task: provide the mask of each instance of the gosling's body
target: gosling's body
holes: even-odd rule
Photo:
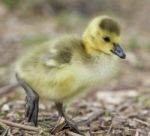
[[[37,125],[39,96],[45,97],[55,102],[56,107],[60,115],[64,117],[66,122],[70,129],[76,132],[81,134],[77,127],[71,124],[69,120],[66,116],[62,105],[88,91],[92,90],[97,87],[111,77],[112,77],[115,72],[117,65],[117,58],[115,55],[123,59],[125,58],[125,54],[123,50],[119,44],[120,42],[120,32],[119,25],[111,18],[107,16],[101,16],[92,20],[85,30],[81,38],[74,36],[64,36],[48,43],[40,46],[32,50],[29,50],[17,65],[16,74],[17,79],[20,84],[25,90],[27,95],[26,110],[26,114],[25,116],[28,120],[28,122],[33,122],[35,126]]]
[[[17,72],[23,80],[24,79],[41,97],[45,97],[51,100],[58,102],[67,102],[71,100],[77,96],[81,96],[85,92],[89,91],[93,89],[111,77],[115,73],[117,58],[116,56],[100,53],[91,57],[87,52],[81,38],[74,36],[64,36],[63,38],[57,39],[39,47],[35,48],[27,53],[25,57],[23,57],[17,66]]]

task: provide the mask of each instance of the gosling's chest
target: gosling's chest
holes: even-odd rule
[[[92,84],[96,84],[104,82],[108,79],[113,76],[116,70],[116,59],[114,58],[109,57],[105,57],[101,56],[102,57],[99,57],[93,60],[93,62],[88,63],[85,65],[78,67],[77,70],[78,71],[76,75],[80,81],[81,83]]]

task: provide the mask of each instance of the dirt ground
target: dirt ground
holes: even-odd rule
[[[126,48],[127,59],[120,62],[120,73],[108,83],[91,92],[86,96],[67,106],[66,109],[67,114],[72,121],[77,124],[80,130],[87,136],[150,136],[150,65],[150,50],[149,46],[142,47],[137,45],[138,48]],[[53,135],[58,136],[80,136],[68,129],[65,124],[63,118],[59,118],[53,103],[46,100],[40,100],[40,109],[38,123],[39,124],[37,128],[25,123],[24,118],[25,106],[24,95],[22,95],[23,90],[14,84],[15,81],[11,79],[13,72],[13,66],[19,55],[23,55],[25,49],[26,49],[56,37],[66,30],[60,30],[60,25],[51,18],[44,17],[26,18],[22,19],[9,14],[0,6],[1,12],[0,17],[0,78],[0,136],[49,136]],[[76,29],[75,33],[81,33],[83,29]],[[1,93],[5,90],[10,87],[9,93]],[[85,22],[81,22],[83,27]]]

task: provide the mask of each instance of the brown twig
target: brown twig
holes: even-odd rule
[[[57,122],[55,126],[51,131],[52,134],[54,134],[58,132],[66,125],[65,122],[64,118],[62,116]]]
[[[9,84],[4,86],[0,88],[0,97],[1,97],[5,94],[12,92],[15,88],[19,86],[19,84],[17,83],[13,83],[15,84]]]
[[[20,128],[26,130],[38,132],[39,130],[39,128],[31,126],[29,126],[17,123],[12,122],[7,120],[1,119],[0,118],[0,122],[1,122],[9,126]]]
[[[95,120],[99,118],[102,113],[100,111],[96,111],[89,117],[88,122],[89,123],[90,123]]]
[[[107,136],[109,136],[112,129],[112,125],[114,124],[111,124],[107,132]]]
[[[137,123],[138,122],[147,126],[150,126],[150,123],[144,121],[136,118],[134,119]]]

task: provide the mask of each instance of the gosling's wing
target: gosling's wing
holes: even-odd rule
[[[44,65],[49,67],[52,68],[58,68],[62,67],[66,65],[69,65],[71,62],[71,58],[72,60],[73,53],[72,49],[67,46],[66,47],[64,43],[64,46],[54,46],[54,47],[52,46],[50,47],[48,53],[43,55],[42,60],[42,61]]]

